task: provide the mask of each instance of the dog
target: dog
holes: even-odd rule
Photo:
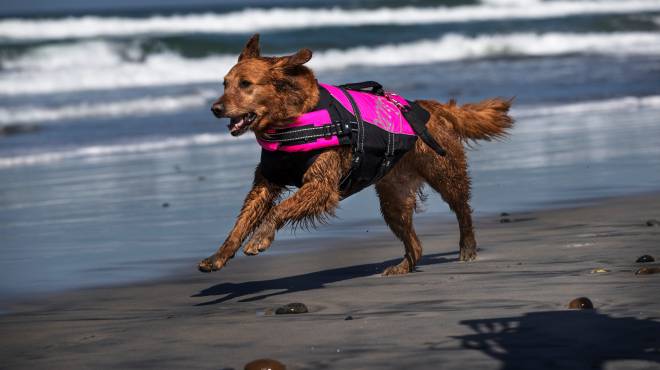
[[[442,197],[456,215],[460,231],[459,254],[460,261],[473,261],[477,255],[477,246],[472,223],[470,201],[471,185],[464,146],[472,141],[503,138],[513,125],[513,120],[508,114],[512,99],[492,98],[473,104],[457,105],[453,100],[446,104],[429,100],[414,101],[431,115],[427,125],[428,133],[447,152],[443,157],[421,140],[416,140],[414,144],[375,186],[383,218],[395,236],[404,243],[405,253],[400,263],[388,267],[381,273],[386,276],[406,274],[414,270],[422,255],[422,246],[413,226],[413,214],[417,208],[422,187],[427,184]],[[199,263],[198,267],[201,272],[217,271],[224,267],[249,237],[243,248],[244,254],[255,255],[266,250],[274,240],[276,231],[288,224],[307,223],[313,224],[331,217],[343,196],[340,183],[351,169],[353,153],[348,145],[322,149],[305,170],[298,190],[286,199],[278,202],[286,187],[269,180],[264,174],[266,169],[262,159],[255,171],[253,185],[246,198],[236,222],[223,244],[214,254]],[[224,93],[212,106],[212,112],[217,118],[230,118],[229,128],[231,135],[238,136],[251,129],[258,139],[266,137],[274,129],[285,127],[301,115],[315,108],[320,96],[319,85],[312,70],[304,65],[313,57],[310,49],[302,49],[294,54],[280,57],[264,56],[260,55],[259,34],[254,34],[247,43],[235,64],[224,78]]]

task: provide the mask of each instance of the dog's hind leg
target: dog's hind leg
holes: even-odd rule
[[[471,261],[476,259],[477,253],[476,248],[477,246],[472,225],[471,208],[469,204],[470,194],[470,180],[467,170],[467,164],[462,150],[452,149],[446,157],[440,157],[427,151],[419,161],[418,170],[420,174],[433,189],[437,191],[455,214],[459,225],[460,235],[460,261]]]
[[[404,274],[413,271],[422,254],[422,247],[413,226],[413,216],[416,206],[417,194],[424,180],[413,172],[407,171],[404,163],[400,163],[391,172],[377,183],[375,187],[379,198],[381,211],[386,223],[395,235],[404,243],[405,253],[403,260],[398,264],[386,268],[383,272],[383,276]]]

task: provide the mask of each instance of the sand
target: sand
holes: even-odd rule
[[[635,275],[637,257],[647,253],[660,259],[660,227],[646,226],[647,219],[660,219],[660,194],[594,201],[576,208],[485,217],[476,220],[477,237],[480,245],[479,259],[472,263],[457,262],[457,226],[431,214],[419,214],[417,224],[426,255],[417,272],[399,277],[379,277],[378,272],[401,257],[403,247],[386,232],[372,232],[320,240],[293,240],[300,253],[238,258],[219,273],[199,274],[191,260],[189,270],[173,271],[170,279],[126,286],[94,288],[34,299],[12,306],[13,313],[0,316],[0,369],[152,368],[157,369],[242,369],[247,362],[260,358],[275,358],[292,369],[660,369],[660,275]],[[269,315],[269,310],[291,302],[304,302],[311,312],[295,315]],[[588,311],[567,310],[568,302],[580,296],[588,297],[597,309]],[[322,244],[323,248],[308,248],[309,244]],[[598,267],[610,272],[590,273]]]

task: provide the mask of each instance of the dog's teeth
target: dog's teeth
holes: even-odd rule
[[[251,112],[251,113],[246,114],[239,118],[232,118],[228,127],[233,136],[237,136],[244,132],[244,129],[248,126],[252,124],[257,117],[256,113]]]

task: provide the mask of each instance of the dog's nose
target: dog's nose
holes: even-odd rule
[[[222,118],[223,117],[225,112],[224,105],[221,103],[216,103],[212,105],[211,110],[214,115],[218,118]]]

